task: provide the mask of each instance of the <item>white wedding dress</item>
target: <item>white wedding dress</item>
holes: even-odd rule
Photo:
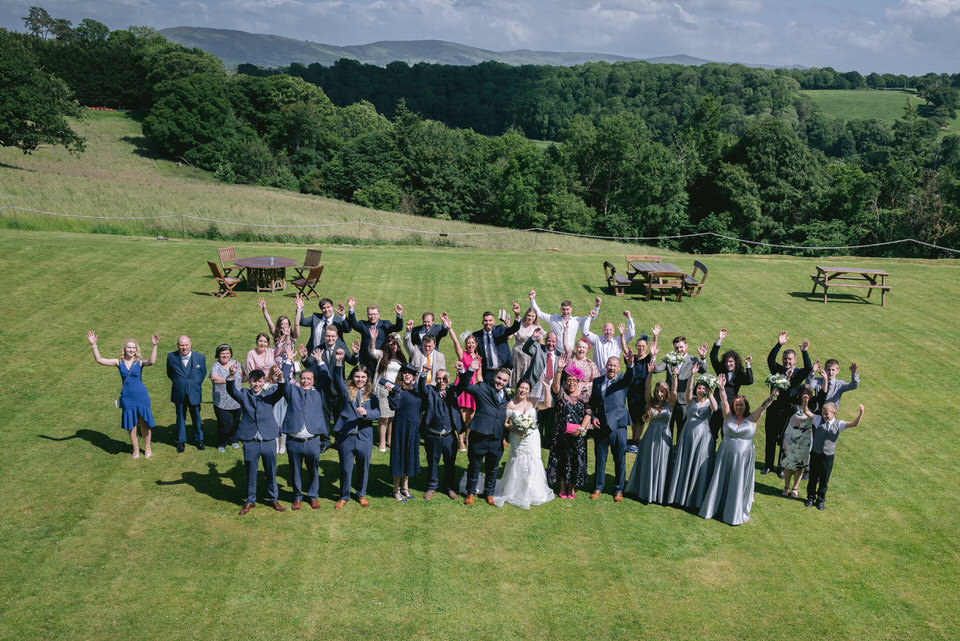
[[[547,483],[544,465],[541,456],[541,439],[537,429],[533,429],[523,438],[515,432],[509,430],[509,441],[511,448],[511,456],[505,465],[503,476],[497,481],[493,499],[496,506],[501,507],[505,502],[524,509],[550,501],[554,498],[554,493]],[[532,416],[536,420],[536,409],[532,407],[522,413]],[[508,421],[520,411],[507,409]]]

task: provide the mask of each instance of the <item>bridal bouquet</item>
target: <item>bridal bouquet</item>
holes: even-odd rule
[[[783,374],[771,374],[766,377],[765,382],[766,385],[772,388],[776,388],[780,390],[787,390],[790,386],[789,379]]]
[[[683,364],[686,357],[677,352],[669,352],[664,356],[663,360],[671,370],[674,368],[680,368]]]
[[[525,433],[537,429],[537,424],[536,417],[528,414],[515,414],[511,421],[514,429]]]
[[[707,386],[711,391],[716,390],[719,385],[719,382],[716,376],[708,373],[701,373],[703,374],[698,374],[695,380],[695,385],[703,384]]]

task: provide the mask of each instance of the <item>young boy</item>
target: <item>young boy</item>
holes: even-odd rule
[[[839,407],[841,398],[844,393],[858,388],[860,381],[857,363],[853,361],[850,366],[851,379],[850,383],[837,379],[840,368],[839,362],[835,359],[830,359],[825,362],[823,369],[818,370],[816,363],[806,381],[819,396],[820,404],[832,403]],[[813,378],[818,372],[820,377]]]
[[[848,428],[856,427],[860,422],[864,414],[864,406],[859,404],[859,414],[857,418],[849,422],[836,419],[837,407],[835,403],[825,403],[822,409],[822,422],[814,428],[813,442],[810,455],[809,470],[809,477],[805,507],[812,507],[815,501],[818,510],[825,510],[825,497],[833,467],[836,443],[840,432]]]

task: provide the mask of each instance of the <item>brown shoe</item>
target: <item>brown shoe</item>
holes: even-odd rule
[[[318,509],[320,508],[320,504],[317,498],[312,498],[310,504],[312,509]]]
[[[242,508],[239,513],[239,515],[244,515],[248,513],[252,508],[253,510],[254,504],[252,503],[246,503]]]
[[[616,492],[614,496],[614,502],[619,503],[623,501],[623,496],[622,492]]]
[[[426,491],[423,497],[426,500],[431,500],[435,493],[435,490],[429,490],[427,491]]]
[[[365,508],[369,507],[369,502],[365,496],[360,496],[362,497],[359,497],[358,501],[361,506]]]
[[[339,510],[343,508],[346,505],[347,501],[342,499],[341,499],[336,502],[335,506],[335,510]]]
[[[599,498],[601,492],[598,490],[594,490],[590,495],[590,499],[595,500]]]
[[[299,498],[292,503],[291,509],[295,511],[300,510],[302,502]]]
[[[464,504],[468,506],[474,505],[473,504],[475,499],[475,495],[473,494],[468,494],[465,499]]]
[[[283,512],[286,510],[285,509],[279,502],[275,501],[270,504],[272,508],[279,512]]]
[[[448,490],[447,494],[451,500],[458,500],[458,496],[457,493],[452,490]]]
[[[490,505],[492,506],[495,505],[493,497],[489,495],[487,495],[486,498],[486,502]]]

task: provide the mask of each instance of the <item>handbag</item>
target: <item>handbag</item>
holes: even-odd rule
[[[577,423],[567,422],[565,428],[566,434],[573,434],[577,432],[581,427],[581,425]]]

